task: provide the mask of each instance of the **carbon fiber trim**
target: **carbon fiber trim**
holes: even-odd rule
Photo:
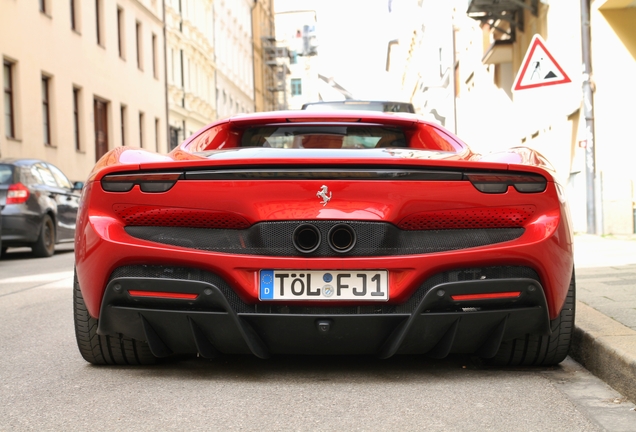
[[[281,221],[277,222],[262,222],[242,230],[177,227],[137,226],[125,227],[126,232],[133,237],[158,243],[194,249],[224,253],[267,256],[293,256],[316,257],[352,256],[386,256],[423,254],[457,250],[499,243],[519,238],[525,231],[523,227],[488,229],[484,228],[410,231],[401,230],[389,223],[352,221]],[[302,254],[294,248],[292,240],[294,231],[300,224],[311,224],[317,227],[322,237],[322,243],[313,253]],[[347,223],[356,233],[357,243],[348,253],[335,253],[328,245],[327,240],[329,231],[335,224]]]
[[[314,307],[272,305],[263,303],[251,305],[244,302],[224,280],[216,274],[193,268],[143,265],[118,267],[111,275],[109,281],[116,278],[140,278],[175,279],[207,282],[216,286],[223,293],[231,307],[237,313],[272,314],[310,314],[323,315],[386,314],[411,314],[422,300],[430,289],[442,283],[465,281],[522,278],[532,279],[540,282],[538,275],[532,268],[517,266],[505,266],[459,269],[436,274],[425,281],[406,302],[399,305],[384,304],[347,307],[318,306]],[[173,302],[168,308],[174,308]]]

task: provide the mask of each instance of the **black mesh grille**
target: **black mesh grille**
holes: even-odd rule
[[[335,307],[325,306],[313,307],[272,305],[264,303],[250,305],[244,302],[223,279],[214,273],[192,268],[144,265],[120,267],[113,272],[110,279],[125,277],[192,280],[208,282],[218,287],[225,296],[233,310],[237,313],[305,314],[327,315],[334,314],[399,314],[412,313],[430,289],[439,284],[449,282],[487,279],[528,278],[540,281],[537,273],[532,268],[517,266],[503,266],[459,269],[436,274],[424,282],[407,301],[402,304],[396,305],[387,304],[346,307]]]
[[[169,227],[129,226],[125,228],[127,233],[136,238],[164,244],[208,251],[251,255],[323,257],[344,256],[384,256],[435,253],[481,246],[513,240],[520,237],[524,233],[524,228],[478,229],[462,229],[411,231],[401,230],[389,223],[352,221],[346,223],[355,231],[357,238],[356,247],[344,254],[335,253],[327,243],[329,229],[342,221],[282,221],[258,223],[245,230]],[[302,254],[295,249],[292,239],[294,231],[299,225],[308,223],[316,226],[321,234],[323,243],[311,254]]]

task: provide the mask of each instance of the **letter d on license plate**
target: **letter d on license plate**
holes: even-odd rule
[[[384,270],[369,271],[365,270],[330,271],[277,270],[261,270],[259,274],[259,300],[349,300],[388,301],[388,271]]]

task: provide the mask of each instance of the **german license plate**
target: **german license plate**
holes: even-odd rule
[[[259,299],[264,300],[347,300],[388,301],[388,270],[362,271],[355,270],[339,271],[327,271],[277,270],[261,270],[259,276]]]

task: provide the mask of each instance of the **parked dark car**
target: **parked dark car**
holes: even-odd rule
[[[5,205],[2,209],[1,240],[2,253],[9,247],[31,247],[33,255],[39,257],[47,257],[54,254],[55,244],[74,241],[77,212],[82,182],[73,183],[55,166],[45,161],[34,159],[0,159],[0,206]]]

